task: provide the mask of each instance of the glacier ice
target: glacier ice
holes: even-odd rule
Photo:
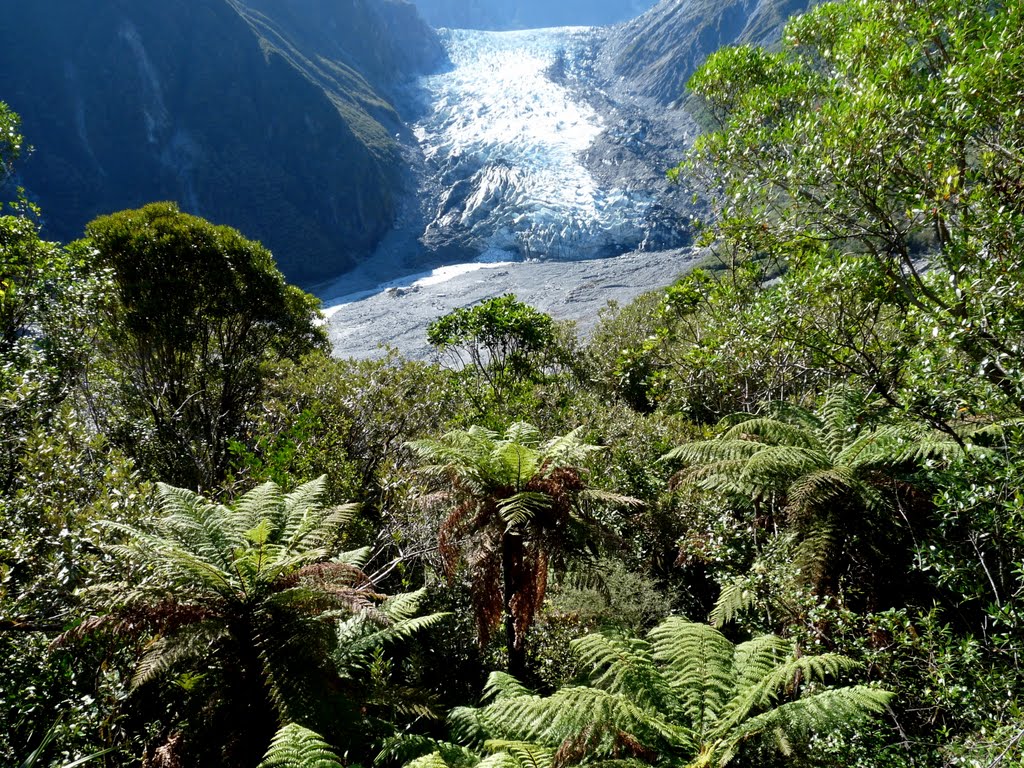
[[[580,159],[604,128],[604,118],[574,90],[550,75],[579,56],[595,32],[583,26],[509,32],[441,30],[452,66],[446,71],[419,80],[423,111],[412,127],[424,153],[435,188],[423,241],[432,248],[451,248],[489,260],[545,258],[584,259],[615,255],[637,247],[644,239],[653,202],[650,194],[601,187]]]

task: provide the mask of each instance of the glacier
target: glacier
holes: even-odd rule
[[[679,199],[690,195],[668,183],[663,170],[676,164],[689,122],[684,112],[634,103],[609,84],[596,59],[604,30],[582,26],[506,32],[440,30],[450,63],[445,70],[418,79],[403,96],[403,113],[407,124],[411,175],[403,209],[373,257],[315,292],[323,299],[326,327],[336,354],[360,358],[381,356],[388,347],[418,359],[432,355],[424,330],[431,321],[455,309],[510,292],[554,317],[574,321],[581,332],[593,327],[606,301],[626,302],[642,292],[664,286],[691,267],[699,254],[690,246],[689,207]]]
[[[425,189],[421,190],[427,221],[421,240],[430,250],[493,261],[543,259],[575,260],[613,256],[639,247],[651,227],[652,195],[600,184],[586,166],[582,157],[606,128],[605,119],[580,93],[571,76],[598,30],[582,26],[506,32],[440,30],[451,64],[448,70],[421,78],[418,84],[419,113],[411,126],[426,160]]]

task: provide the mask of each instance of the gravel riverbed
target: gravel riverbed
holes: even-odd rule
[[[459,266],[415,275],[383,284],[367,284],[367,274],[344,275],[336,281],[315,291],[323,298],[330,339],[336,356],[358,358],[379,357],[391,346],[411,359],[428,359],[432,353],[425,334],[430,322],[457,308],[471,306],[487,299],[509,293],[557,319],[576,321],[580,334],[587,335],[596,324],[600,310],[612,301],[624,304],[643,292],[665,287],[694,267],[704,254],[700,250],[684,249],[671,251],[632,253],[613,258],[580,261],[543,261]]]

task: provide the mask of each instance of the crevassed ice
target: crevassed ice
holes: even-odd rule
[[[426,235],[459,243],[493,259],[496,253],[517,257],[585,258],[612,254],[640,238],[643,213],[650,202],[616,190],[601,189],[578,158],[603,130],[603,119],[589,104],[577,100],[572,92],[549,78],[549,70],[559,57],[568,62],[591,33],[588,28],[577,27],[509,32],[446,30],[443,34],[453,69],[421,79],[428,112],[413,128],[445,191]]]

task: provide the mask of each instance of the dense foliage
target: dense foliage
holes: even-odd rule
[[[427,333],[446,363],[336,360],[325,355],[312,299],[284,282],[267,251],[240,235],[160,204],[99,219],[67,247],[39,239],[39,212],[21,200],[0,215],[0,763],[59,766],[86,758],[109,766],[412,765],[422,768],[559,768],[574,764],[1009,768],[1024,761],[1024,453],[1024,303],[1024,122],[1024,7],[1019,2],[843,0],[790,21],[780,50],[741,47],[716,53],[691,81],[709,128],[673,175],[712,201],[703,268],[625,307],[609,307],[588,342],[510,295],[439,318]],[[22,146],[17,117],[0,104],[0,163],[8,176]]]

